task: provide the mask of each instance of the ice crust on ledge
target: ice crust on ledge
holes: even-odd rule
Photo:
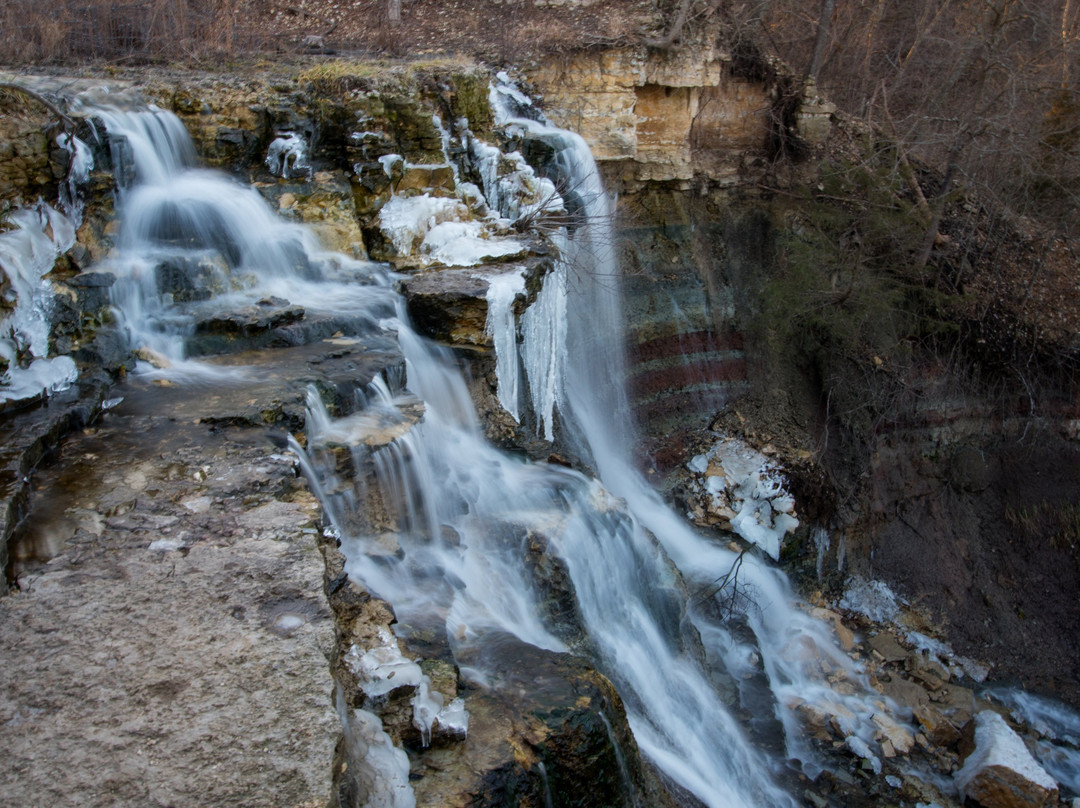
[[[381,626],[378,631],[379,644],[365,651],[355,645],[351,646],[345,657],[346,665],[360,680],[361,689],[368,697],[376,697],[384,695],[397,688],[407,686],[419,686],[423,675],[419,665],[403,655],[393,634]]]
[[[78,378],[78,368],[70,356],[61,356],[48,359],[34,359],[27,368],[11,368],[3,377],[3,386],[0,386],[0,401],[18,401],[32,398],[41,394],[50,394],[68,389]]]
[[[490,261],[523,254],[527,249],[525,244],[515,239],[489,237],[485,223],[478,221],[444,222],[433,227],[426,235],[421,245],[421,257],[431,263],[437,263],[450,267],[461,267],[474,266]]]
[[[989,673],[989,667],[971,658],[960,656],[946,643],[905,626],[902,607],[903,601],[882,581],[853,576],[848,579],[847,587],[837,604],[840,608],[861,614],[876,623],[888,623],[896,626],[898,635],[916,651],[924,654],[948,668],[953,676],[966,676],[976,682],[984,682]]]
[[[447,266],[473,266],[489,261],[524,253],[527,249],[525,244],[515,239],[494,237],[492,233],[492,222],[484,220],[471,220],[467,206],[459,200],[422,194],[414,197],[393,196],[379,213],[379,225],[400,256],[417,256],[422,265],[441,264]]]

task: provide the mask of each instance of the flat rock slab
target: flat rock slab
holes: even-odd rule
[[[72,436],[63,446],[61,462],[42,470],[34,480],[32,527],[19,539],[21,591],[0,599],[0,744],[6,755],[0,774],[0,803],[7,805],[150,806],[323,806],[328,799],[334,746],[341,729],[331,703],[332,685],[327,658],[334,643],[332,618],[323,598],[324,565],[316,546],[317,503],[296,476],[291,456],[280,453],[281,437],[264,428],[222,430],[209,424],[177,419],[126,404],[106,415],[97,427]],[[34,562],[34,553],[52,560]]]

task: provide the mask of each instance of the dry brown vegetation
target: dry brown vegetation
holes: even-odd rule
[[[104,0],[8,0],[0,9],[0,25],[6,36],[0,42],[0,61],[13,64],[98,62],[203,61],[261,54],[329,51],[403,57],[436,54],[465,54],[499,62],[516,62],[537,53],[634,40],[647,33],[656,8],[647,0],[601,0],[588,4],[551,5],[530,0],[399,0],[400,20],[391,20],[389,0]]]
[[[937,186],[920,189],[931,212],[938,216],[950,191],[959,186],[977,187],[993,204],[1019,215],[1037,217],[1057,232],[1080,234],[1077,199],[1080,183],[1080,3],[1071,0],[815,0],[752,0],[729,5],[731,25],[806,75],[813,76],[826,95],[848,113],[861,118],[901,146],[905,154],[937,166],[942,173]]]

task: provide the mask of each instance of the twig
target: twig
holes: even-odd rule
[[[24,95],[40,103],[60,119],[63,123],[66,129],[73,130],[76,126],[74,121],[68,116],[53,102],[39,93],[22,85],[8,82],[0,82],[0,90],[6,90]]]

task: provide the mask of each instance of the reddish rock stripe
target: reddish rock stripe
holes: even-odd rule
[[[632,406],[636,422],[640,425],[646,433],[650,432],[650,425],[653,421],[677,419],[687,416],[711,416],[722,406],[745,392],[745,384],[738,382],[721,383],[711,389],[688,392],[672,392],[647,402],[636,403]]]
[[[656,360],[681,356],[685,354],[733,350],[738,351],[743,350],[744,344],[743,335],[737,331],[724,334],[700,331],[651,340],[635,345],[628,346],[628,363],[633,365]]]
[[[744,381],[746,377],[746,364],[743,358],[730,358],[732,359],[697,361],[632,375],[628,382],[630,396],[634,399],[646,398],[667,391],[675,391],[684,388],[705,383]]]

